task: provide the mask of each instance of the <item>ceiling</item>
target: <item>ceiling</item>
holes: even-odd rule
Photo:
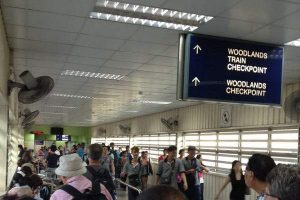
[[[93,97],[98,99],[84,99],[49,96],[33,104],[24,106],[33,110],[38,109],[42,112],[37,120],[37,124],[47,124],[81,126],[91,126],[180,107],[191,105],[191,102],[180,102],[176,100],[177,57],[178,31],[92,19],[88,17],[95,4],[95,0],[1,0],[1,5],[9,46],[13,51],[13,61],[17,76],[24,70],[30,70],[34,76],[49,75],[55,80],[55,86],[52,93],[59,93]],[[159,7],[193,13],[214,16],[213,20],[199,27],[195,32],[210,35],[228,37],[270,43],[281,44],[300,38],[300,0],[176,0],[124,0],[123,2]],[[286,47],[285,52],[284,78],[285,82],[300,82],[300,48],[294,47]],[[119,81],[80,77],[63,76],[59,75],[65,70],[76,70],[90,72],[110,73],[123,75],[126,77]],[[158,101],[170,101],[174,103],[167,105],[154,105],[132,102],[137,99],[142,99]]]

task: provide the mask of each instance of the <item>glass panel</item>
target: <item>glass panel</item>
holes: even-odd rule
[[[229,156],[231,157],[225,156],[218,156],[218,161],[233,162],[231,161],[238,160],[238,156],[237,155],[235,156]]]
[[[219,147],[219,148],[224,147],[238,147],[238,142],[220,142],[218,143]]]
[[[268,134],[242,134],[242,140],[268,140]]]
[[[200,133],[200,141],[203,140],[216,140],[217,138],[217,136],[215,135],[201,135]]]
[[[219,135],[219,140],[238,140],[239,139],[239,135]]]
[[[285,133],[280,133],[282,134],[272,134],[272,140],[298,140],[298,133],[287,133],[289,134]]]
[[[198,135],[195,135],[191,136],[185,136],[185,140],[187,141],[190,140],[188,141],[193,140],[199,140],[199,136]]]
[[[223,163],[218,163],[218,167],[227,169],[231,169],[232,165],[231,164]]]
[[[200,147],[206,146],[207,147],[213,147],[217,146],[217,142],[215,141],[201,141],[200,139]]]
[[[267,142],[243,142],[241,143],[242,147],[255,148],[267,148],[268,145]]]
[[[287,149],[298,149],[298,142],[272,142],[271,147],[272,145],[272,148]]]

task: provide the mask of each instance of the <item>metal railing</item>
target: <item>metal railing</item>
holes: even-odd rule
[[[116,178],[115,181],[119,182],[119,183],[124,185],[136,191],[140,194],[142,193],[142,190],[131,185],[123,181],[118,178]]]

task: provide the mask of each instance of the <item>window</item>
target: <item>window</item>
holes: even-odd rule
[[[103,138],[91,138],[91,144],[98,143],[99,144],[106,143],[106,141],[105,137],[101,137]]]
[[[140,147],[140,151],[148,151],[150,157],[152,161],[156,162],[158,161],[158,157],[163,153],[163,150],[171,145],[176,145],[176,134],[148,134],[146,135],[139,135],[134,137],[133,140],[133,146],[137,146]]]
[[[115,150],[118,150],[119,147],[122,147],[122,150],[125,150],[125,147],[129,145],[130,145],[130,139],[127,135],[127,137],[118,136],[116,137],[107,137],[106,140],[106,144],[109,145],[112,141],[115,145]]]
[[[119,147],[122,147],[123,150],[125,150],[125,147],[128,145],[130,145],[130,138],[127,136],[123,137],[121,136],[118,136],[114,137],[110,137],[92,138],[91,140],[91,144],[96,143],[100,144],[105,143],[107,145],[108,145],[112,142],[114,142],[115,146],[115,148],[117,151]]]
[[[270,155],[272,156],[276,163],[280,163],[289,164],[297,163],[298,147],[298,137],[299,133],[298,129],[284,129],[282,130],[272,130],[270,139],[271,137],[270,147],[269,152],[270,150]]]
[[[241,160],[244,169],[248,161],[252,154],[257,153],[270,154],[276,163],[283,163],[288,164],[297,163],[299,129],[281,129],[269,130],[265,129],[249,130],[244,130],[216,132],[209,132],[187,133],[183,134],[183,142],[185,149],[190,145],[196,146],[202,156],[204,164],[208,166],[212,170],[228,173],[229,169],[231,169],[231,164],[233,160]]]

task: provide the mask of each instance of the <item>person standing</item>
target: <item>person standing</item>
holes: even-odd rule
[[[201,192],[200,200],[204,200],[204,179],[203,172],[204,170],[207,174],[209,171],[209,170],[203,163],[201,154],[200,154],[196,156],[196,159],[198,159],[200,163],[201,167],[202,165],[203,170],[198,172],[198,176],[200,179],[200,194]]]
[[[177,151],[177,147],[173,145],[172,145],[167,149],[168,151],[168,155],[165,159],[160,161],[158,165],[157,175],[157,179],[156,183],[158,184],[167,185],[174,187],[175,189],[179,189],[178,188],[177,180],[176,177],[178,173],[182,177],[183,183],[183,189],[185,192],[188,188],[188,187],[185,174],[185,170],[181,160],[177,158],[176,159]]]
[[[259,194],[260,194],[257,198],[257,200],[264,200],[264,194],[266,190],[267,185],[266,178],[268,174],[272,169],[276,167],[276,165],[274,161],[270,156],[261,154],[253,154],[249,159],[249,160],[246,167],[245,174],[245,182],[247,186],[253,189]]]
[[[189,146],[188,149],[188,156],[183,159],[182,160],[183,166],[184,164],[186,179],[187,179],[188,189],[185,193],[189,200],[200,200],[201,195],[200,184],[200,179],[198,175],[199,172],[203,170],[202,166],[200,164],[199,160],[195,158],[196,149],[195,146]]]
[[[264,195],[265,200],[299,200],[300,198],[300,165],[280,164],[279,164],[274,168],[273,168],[271,172],[267,175],[266,179],[267,183],[267,187],[265,192]]]
[[[181,160],[184,159],[184,149],[180,149],[179,152],[179,157],[177,157]]]
[[[124,151],[120,154],[121,158],[120,160],[121,168],[122,169],[123,169],[125,165],[128,160],[128,155],[126,151]],[[122,176],[121,177],[120,179],[124,182],[126,182],[127,176],[126,174]],[[121,184],[121,188],[125,191],[126,191],[126,185]]]
[[[113,154],[110,154],[109,151],[109,146],[103,146],[103,149],[102,156],[100,160],[101,165],[105,168],[110,171],[112,176],[115,177],[115,173],[114,158]]]
[[[158,162],[165,160],[165,159],[167,156],[168,148],[165,148],[163,151],[163,155],[160,155],[158,159]]]
[[[220,190],[215,197],[215,200],[218,200],[220,196],[221,193],[228,184],[231,183],[232,187],[232,189],[230,193],[230,200],[245,200],[246,189],[247,189],[245,182],[244,176],[242,172],[241,165],[240,161],[236,160],[232,162],[232,166],[230,174],[229,174]]]
[[[147,189],[148,176],[151,175],[153,175],[153,172],[150,160],[150,158],[148,158],[148,151],[142,151],[141,156],[139,159],[142,169],[141,168],[142,173],[141,171],[142,188],[142,192],[143,191],[146,189]]]
[[[52,194],[50,200],[71,200],[75,197],[80,198],[77,194],[83,195],[84,192],[89,190],[95,192],[97,192],[93,189],[99,189],[100,191],[99,196],[104,196],[108,200],[113,200],[110,194],[105,187],[101,184],[97,185],[93,184],[90,180],[82,175],[87,171],[85,167],[82,163],[82,159],[76,154],[65,155],[60,157],[60,166],[54,171],[60,178],[60,179],[65,185],[61,187]]]
[[[101,165],[100,161],[102,154],[103,149],[101,145],[96,143],[95,144],[91,144],[88,148],[88,156],[89,164],[90,165],[86,166],[87,172],[83,175],[91,181],[98,178],[103,185],[104,185],[111,195],[113,199],[116,199],[115,196],[116,189],[112,178],[109,171]]]
[[[82,144],[79,144],[78,143],[76,152],[83,161],[84,159],[84,150]]]
[[[58,162],[59,156],[54,152],[58,149],[57,148],[55,145],[51,145],[50,150],[49,154],[48,152],[47,163],[47,170],[49,174],[48,176],[51,178],[54,178],[55,176],[55,170],[58,166]]]
[[[127,175],[129,184],[134,187],[139,188],[141,188],[141,165],[139,161],[138,162],[139,152],[139,148],[135,146],[131,148],[132,159],[128,159],[128,160],[125,165],[121,174],[121,176],[123,176]],[[128,187],[128,200],[136,200],[139,195],[139,194],[136,190],[130,189],[132,188]]]
[[[19,151],[18,158],[21,159],[23,155],[25,152],[25,151],[22,145],[20,143],[18,146]]]

